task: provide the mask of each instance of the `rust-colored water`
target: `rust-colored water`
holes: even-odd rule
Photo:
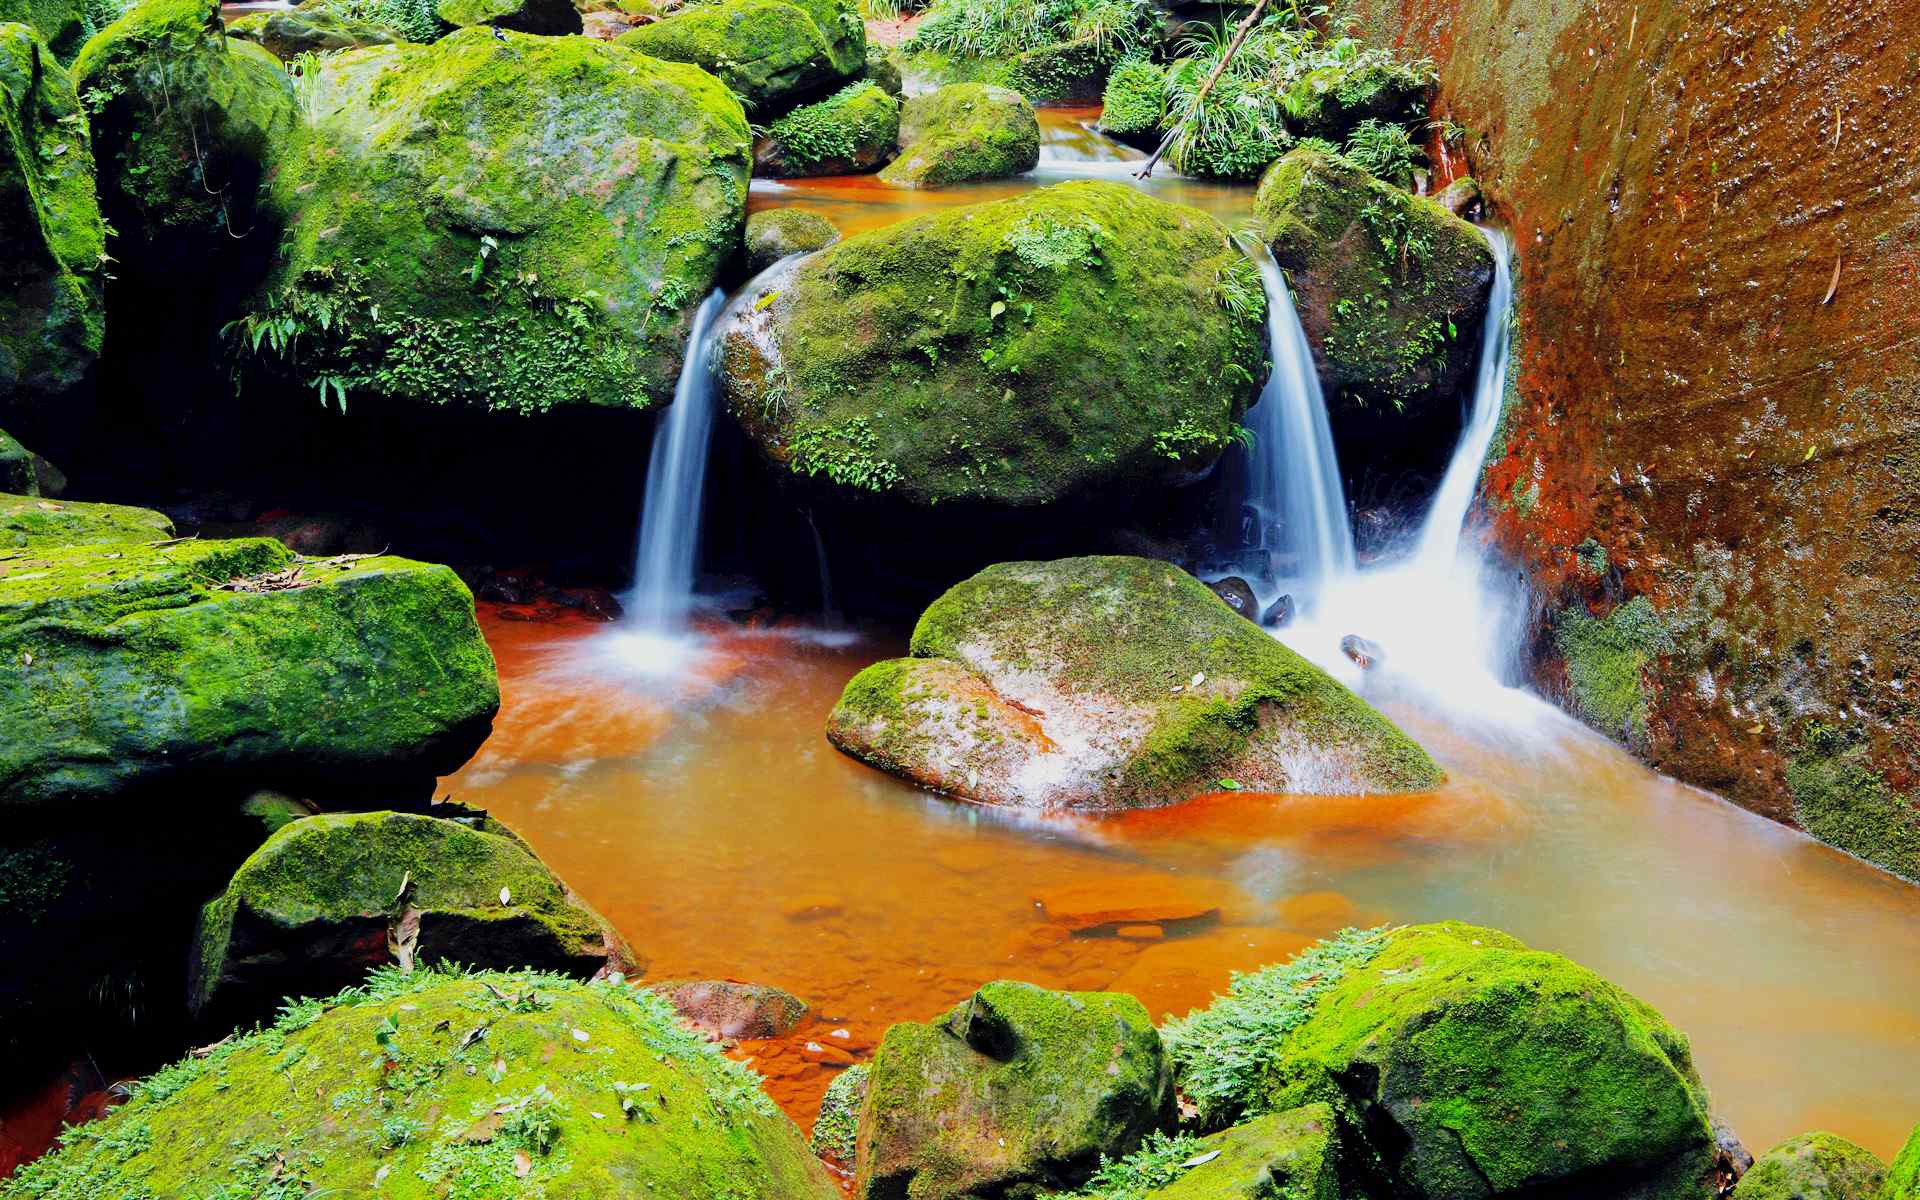
[[[822,1018],[790,1039],[742,1046],[804,1128],[833,1069],[816,1058],[865,1055],[890,1022],[932,1016],[992,977],[1137,993],[1156,1015],[1203,1003],[1230,973],[1289,955],[1311,937],[1350,922],[1462,918],[1496,925],[1588,964],[1650,1000],[1688,1033],[1721,1112],[1756,1147],[1811,1128],[1832,1129],[1890,1156],[1920,1112],[1920,893],[1777,826],[1658,776],[1542,704],[1525,728],[1478,726],[1468,715],[1390,709],[1443,760],[1452,782],[1434,794],[1385,798],[1224,795],[1103,820],[1041,819],[957,804],[919,792],[837,754],[822,738],[823,720],[847,677],[899,647],[884,637],[831,646],[781,634],[723,635],[677,698],[662,698],[615,667],[607,626],[512,624],[489,612],[484,622],[499,657],[505,703],[495,738],[445,789],[506,819],[653,961],[648,978],[729,977],[782,986],[811,1001]],[[1108,916],[1127,922],[1074,933],[1070,926]]]

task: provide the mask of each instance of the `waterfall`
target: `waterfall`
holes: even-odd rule
[[[1324,398],[1309,346],[1282,273],[1264,244],[1253,243],[1249,251],[1260,272],[1267,299],[1268,336],[1272,369],[1259,400],[1243,421],[1255,437],[1248,461],[1248,501],[1258,524],[1253,547],[1265,550],[1283,591],[1291,587],[1304,608],[1312,605],[1332,581],[1351,575],[1355,567],[1354,546]]]
[[[672,401],[655,436],[648,464],[631,621],[653,633],[674,633],[685,626],[691,607],[694,566],[700,533],[704,484],[717,390],[711,327],[726,302],[723,292],[716,290],[698,307],[692,323],[686,354]]]
[[[829,628],[837,627],[840,622],[832,586],[830,567],[823,536],[811,508],[805,510],[806,519],[812,534],[815,554],[822,618]]]

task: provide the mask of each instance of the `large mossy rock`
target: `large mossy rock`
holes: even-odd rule
[[[1916,1126],[1905,1145],[1896,1157],[1889,1171],[1884,1190],[1886,1200],[1920,1200],[1920,1126]]]
[[[840,90],[826,100],[797,108],[769,126],[767,137],[756,147],[754,169],[756,175],[779,178],[856,174],[874,171],[889,161],[896,151],[900,125],[900,101],[871,80],[862,80]]]
[[[627,985],[529,973],[456,975],[423,969],[409,976],[390,971],[333,999],[294,1005],[271,1027],[231,1038],[136,1085],[132,1098],[103,1119],[77,1130],[58,1151],[24,1168],[0,1187],[4,1200],[92,1200],[108,1196],[379,1196],[399,1200],[520,1196],[567,1200],[631,1196],[752,1200],[832,1200],[839,1195],[791,1122],[771,1103],[755,1075],[679,1024],[663,999]]]
[[[15,23],[27,25],[46,44],[61,63],[70,63],[88,37],[89,32],[85,5],[79,0],[0,0],[0,25]]]
[[[83,380],[98,357],[104,335],[103,280],[105,264],[105,230],[95,192],[95,166],[87,125],[71,77],[29,25],[0,23],[0,415],[61,407],[56,402]]]
[[[864,25],[847,0],[704,0],[684,6],[660,20],[620,35],[617,43],[661,59],[697,65],[717,76],[741,98],[749,113],[759,117],[788,108],[828,88],[859,77],[867,69]]]
[[[230,1025],[271,1014],[282,997],[324,995],[358,982],[372,969],[394,963],[455,963],[482,969],[528,968],[588,979],[606,972],[636,973],[636,956],[609,924],[568,890],[524,843],[498,824],[476,829],[456,820],[402,812],[319,814],[282,825],[238,870],[227,889],[202,912],[188,1002],[194,1013]]]
[[[811,253],[839,241],[839,230],[826,218],[811,211],[788,207],[760,211],[749,216],[745,231],[746,262],[749,272],[757,274],[792,254]]]
[[[245,330],[250,347],[342,403],[464,404],[520,414],[579,404],[641,409],[668,400],[678,375],[692,314],[740,243],[751,136],[738,101],[706,72],[591,39],[542,37],[477,28],[461,30],[435,43],[348,51],[325,59],[306,86],[314,119],[272,182],[277,206],[298,215]],[[294,351],[278,352],[275,329],[299,330]]]
[[[1382,182],[1341,157],[1309,147],[1292,150],[1265,172],[1255,197],[1255,213],[1277,261],[1287,272],[1293,299],[1324,382],[1349,404],[1397,410],[1449,406],[1476,364],[1494,265],[1486,239],[1478,230],[1431,201]]]
[[[955,1200],[967,1197],[1024,1195],[1083,1184],[1103,1156],[1121,1157],[1172,1116],[1173,1090],[1160,1039],[1139,1001],[1116,993],[1056,992],[1023,983],[1003,981],[987,984],[932,1024],[902,1023],[889,1028],[871,1063],[858,1136],[857,1200]]]
[[[983,83],[956,83],[907,100],[900,115],[900,154],[879,175],[887,183],[902,186],[928,186],[1009,177],[1031,171],[1039,159],[1039,126],[1032,105],[1016,91]]]
[[[724,337],[729,411],[766,455],[795,476],[820,476],[850,494],[877,493],[925,506],[969,500],[1018,509],[1106,492],[1151,490],[1189,481],[1209,470],[1227,446],[1265,368],[1261,313],[1227,308],[1227,284],[1258,290],[1245,259],[1213,217],[1115,184],[1082,182],[1041,189],[1009,200],[950,209],[847,239],[810,258],[752,303],[738,306]]]
[[[42,548],[107,543],[151,543],[171,538],[175,529],[171,520],[160,512],[127,506],[55,500],[37,496],[0,494],[0,551],[24,548]],[[11,558],[0,566],[0,588],[4,588],[9,573],[5,568],[20,560]]]
[[[908,658],[882,661],[854,676],[828,719],[828,739],[857,758],[936,790],[993,803],[1050,808],[1111,809],[1168,804],[1228,786],[1271,792],[1344,793],[1412,790],[1437,786],[1443,775],[1423,749],[1348,689],[1235,613],[1201,582],[1170,564],[1127,556],[997,564],[957,585],[926,609],[914,630]]]
[[[303,54],[318,54],[347,49],[393,44],[403,39],[392,30],[369,21],[350,16],[325,3],[308,2],[286,10],[249,13],[228,24],[225,30],[229,38],[257,43],[281,60],[290,62]]]
[[[1734,1200],[1880,1200],[1888,1174],[1886,1166],[1868,1150],[1831,1133],[1815,1132],[1789,1139],[1758,1157],[1733,1190]]]
[[[217,6],[205,0],[144,0],[87,42],[74,64],[74,83],[89,105],[102,211],[118,235],[114,247],[119,273],[178,297],[191,280],[211,279],[243,257],[254,261],[271,246],[275,223],[259,204],[260,186],[299,120],[289,76],[269,52],[254,43],[226,37]]]
[[[1411,127],[1425,119],[1431,83],[1429,75],[1414,66],[1367,55],[1353,63],[1321,67],[1296,81],[1290,89],[1297,108],[1288,110],[1288,127],[1300,137],[1316,137],[1337,145],[1344,142],[1357,126],[1368,119]]]
[[[471,595],[451,570],[392,557],[301,562],[277,540],[245,539],[160,545],[123,544],[32,547],[0,564],[0,728],[0,808],[16,813],[63,811],[147,786],[275,788],[306,797],[365,796],[408,801],[429,793],[435,777],[458,768],[486,736],[499,701],[493,661],[476,623]]]
[[[529,34],[548,36],[580,35],[583,29],[581,13],[571,0],[439,0],[435,12],[446,23],[455,27],[487,26]]]
[[[1435,1200],[1561,1195],[1707,1200],[1717,1157],[1706,1094],[1692,1063],[1686,1039],[1648,1006],[1593,972],[1494,930],[1449,923],[1339,935],[1283,965],[1236,978],[1229,995],[1166,1028],[1182,1092],[1197,1105],[1202,1120],[1221,1124],[1317,1102],[1330,1104],[1354,1153],[1354,1167],[1379,1193]]]

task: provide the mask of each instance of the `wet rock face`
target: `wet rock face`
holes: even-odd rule
[[[784,207],[757,212],[748,218],[745,231],[745,241],[748,271],[757,274],[790,255],[822,249],[839,240],[839,232],[831,222],[818,214],[792,207]]]
[[[1501,545],[1560,608],[1590,602],[1598,620],[1623,598],[1646,596],[1669,638],[1636,668],[1650,762],[1914,879],[1920,875],[1920,735],[1911,698],[1920,658],[1911,609],[1912,567],[1920,548],[1920,364],[1904,350],[1920,333],[1920,232],[1910,200],[1920,185],[1920,147],[1890,132],[1920,120],[1919,32],[1902,0],[1841,0],[1814,8],[1767,0],[1732,9],[1702,0],[1578,7],[1537,0],[1345,0],[1335,18],[1356,15],[1374,38],[1434,56],[1443,78],[1435,108],[1466,128],[1466,163],[1517,240],[1519,336],[1512,408],[1484,489]],[[1537,672],[1547,686],[1565,686],[1558,647],[1543,636]],[[1575,549],[1590,538],[1608,555],[1607,571],[1589,574]]]

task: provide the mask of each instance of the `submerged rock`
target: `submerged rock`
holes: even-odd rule
[[[864,24],[847,0],[705,0],[684,5],[660,20],[621,34],[617,43],[661,59],[694,64],[717,76],[740,97],[749,113],[760,117],[789,108],[810,96],[864,74],[867,62]]]
[[[1227,996],[1165,1029],[1182,1093],[1198,1106],[1201,1121],[1224,1124],[1309,1103],[1330,1104],[1356,1170],[1381,1182],[1384,1193],[1442,1199],[1569,1194],[1705,1200],[1711,1193],[1717,1150],[1705,1091],[1692,1064],[1686,1040],[1650,1007],[1589,970],[1491,929],[1445,923],[1340,934],[1288,963],[1237,979]]]
[[[798,108],[772,124],[765,139],[756,147],[754,174],[778,178],[855,174],[876,170],[894,156],[899,136],[901,102],[868,79],[847,86],[827,99]]]
[[[1377,643],[1357,635],[1348,634],[1341,637],[1340,646],[1342,654],[1364,670],[1374,670],[1385,662],[1385,651]]]
[[[1305,146],[1289,152],[1263,175],[1255,200],[1256,214],[1277,261],[1288,271],[1291,292],[1323,381],[1348,404],[1412,411],[1450,404],[1476,365],[1493,270],[1491,251],[1479,231],[1427,199],[1409,195],[1338,156]]]
[[[569,1196],[736,1197],[740,1200],[832,1200],[839,1195],[793,1125],[761,1090],[758,1077],[679,1024],[664,999],[628,986],[528,973],[445,974],[424,969],[409,976],[387,971],[362,988],[292,1007],[270,1028],[235,1036],[136,1085],[130,1100],[9,1180],[0,1194],[54,1200],[140,1195]]]
[[[0,494],[0,548],[47,548],[98,543],[148,543],[170,538],[174,531],[173,522],[162,513],[129,506],[61,501],[31,496]],[[0,573],[0,589],[4,589],[8,575],[19,572]]]
[[[429,793],[435,777],[458,768],[485,738],[499,701],[492,657],[479,632],[469,592],[450,569],[390,557],[302,562],[275,540],[244,539],[151,546],[131,543],[30,548],[0,575],[0,747],[0,809],[79,812],[86,803],[152,784],[183,788],[199,780],[283,788],[304,796],[380,796],[398,800]]]
[[[1169,564],[1119,556],[998,564],[956,586],[926,609],[914,631],[909,657],[876,663],[851,680],[828,721],[828,737],[840,750],[933,789],[988,802],[1046,808],[1113,809],[1173,803],[1232,784],[1252,791],[1328,793],[1415,790],[1435,786],[1444,777],[1423,749],[1346,688],[1220,603],[1205,585]]]
[[[1115,184],[1084,182],[1040,189],[1009,200],[950,209],[844,240],[804,262],[736,312],[724,335],[728,411],[768,457],[794,475],[822,478],[845,492],[885,494],[923,507],[964,500],[1021,508],[1102,493],[1138,493],[1193,480],[1208,471],[1228,445],[1263,370],[1264,330],[1258,313],[1225,308],[1222,289],[1252,269],[1214,218]]]
[[[316,815],[286,823],[243,863],[222,895],[207,904],[201,916],[188,1003],[195,1015],[230,1025],[270,1014],[285,996],[325,995],[358,982],[379,966],[449,963],[484,969],[528,968],[588,978],[607,972],[633,973],[638,961],[623,939],[601,917],[572,894],[522,841],[492,821],[484,830],[439,817],[391,812]]]
[[[290,62],[303,54],[328,52],[361,47],[392,44],[403,39],[388,28],[343,14],[329,3],[308,1],[285,11],[251,12],[227,25],[226,33],[229,38],[255,42],[283,61]]]
[[[958,82],[907,100],[901,113],[899,156],[879,174],[883,182],[903,186],[924,186],[1009,177],[1033,170],[1039,159],[1039,126],[1032,105],[1016,91],[986,84]]]
[[[858,1138],[857,1200],[947,1200],[1075,1187],[1086,1180],[1102,1156],[1123,1156],[1172,1115],[1173,1091],[1159,1036],[1138,1000],[1111,993],[1049,991],[1030,984],[1003,981],[987,984],[933,1024],[901,1023],[888,1030],[871,1064]]]
[[[327,57],[305,86],[315,118],[272,182],[276,202],[299,217],[242,333],[251,351],[337,402],[465,403],[494,411],[530,413],[578,405],[647,408],[672,396],[692,313],[739,244],[751,136],[738,101],[707,73],[599,41],[467,29],[427,46],[374,47]],[[301,329],[295,352],[259,338],[278,321]]]
[[[757,274],[790,255],[823,249],[839,240],[839,232],[831,222],[816,213],[796,208],[761,210],[751,215],[746,222],[745,240],[748,271]]]
[[[648,985],[665,998],[692,1028],[714,1039],[764,1039],[781,1037],[795,1029],[809,1014],[809,1006],[797,997],[774,987],[720,980],[662,982]]]
[[[64,397],[84,380],[99,355],[104,332],[103,302],[105,231],[95,193],[95,166],[91,142],[72,78],[28,25],[0,23],[0,415],[34,412],[50,416],[69,405]],[[17,477],[0,484],[22,491]]]
[[[1815,1132],[1789,1139],[1758,1157],[1732,1191],[1734,1200],[1880,1200],[1888,1174],[1886,1165],[1866,1149],[1831,1133]]]

